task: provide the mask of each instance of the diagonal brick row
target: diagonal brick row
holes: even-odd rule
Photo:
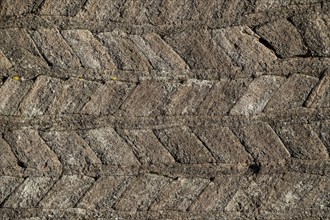
[[[34,68],[38,69],[51,67],[68,68],[76,68],[81,67],[95,69],[112,70],[119,68],[126,70],[146,70],[154,69],[159,70],[182,69],[188,68],[185,62],[167,43],[163,41],[159,35],[152,33],[141,36],[135,35],[129,35],[125,37],[125,33],[118,31],[100,33],[94,36],[89,30],[64,30],[60,32],[56,29],[40,29],[33,31],[15,28],[1,30],[0,33],[2,46],[0,48],[3,54],[7,54],[7,59],[3,55],[2,62],[4,67],[10,66],[10,63],[23,68]],[[13,37],[18,35],[19,39],[12,41]]]
[[[122,211],[159,211],[164,210],[202,212],[246,212],[246,215],[255,211],[277,213],[293,210],[308,210],[328,207],[327,193],[330,189],[330,183],[328,178],[316,175],[293,173],[288,172],[280,175],[261,175],[255,178],[247,176],[219,176],[213,179],[191,178],[170,178],[153,174],[146,174],[135,176],[115,176],[101,177],[96,180],[90,177],[73,175],[64,175],[59,178],[39,177],[29,177],[25,180],[6,176],[0,176],[2,197],[0,201],[2,208],[36,208],[55,209],[78,208],[90,210],[97,208],[102,209]]]
[[[78,21],[94,21],[104,26],[110,21],[121,23],[139,25],[174,25],[195,22],[210,24],[220,26],[229,26],[243,24],[248,22],[253,23],[263,23],[275,18],[288,16],[298,14],[302,14],[307,11],[320,11],[321,5],[328,2],[324,0],[277,1],[255,0],[251,2],[247,0],[241,1],[236,0],[231,2],[210,0],[197,3],[191,0],[180,0],[175,4],[169,0],[161,2],[157,1],[152,2],[146,1],[136,2],[133,0],[123,2],[118,0],[114,1],[106,0],[76,0],[72,1],[66,0],[60,0],[55,2],[50,0],[30,0],[22,2],[17,0],[13,2],[8,0],[1,1],[0,13],[0,17],[25,15],[31,13],[35,15],[59,17],[71,17]]]
[[[116,129],[109,127],[75,131],[49,131],[45,132],[28,129],[11,131],[3,134],[1,149],[3,153],[1,164],[3,174],[20,175],[26,176],[41,175],[57,176],[61,173],[72,175],[82,173],[89,176],[97,176],[103,173],[110,167],[125,169],[130,169],[147,166],[160,167],[166,166],[169,168],[174,166],[199,164],[203,165],[212,164],[249,167],[255,164],[262,166],[281,166],[292,159],[304,162],[322,160],[329,160],[330,145],[328,141],[329,133],[329,122],[320,120],[319,124],[305,124],[283,123],[272,126],[263,122],[227,127],[220,126],[212,128],[179,126],[166,128],[126,129]]]
[[[14,115],[31,116],[68,114],[97,115],[139,116],[180,115],[252,115],[275,112],[279,110],[285,110],[301,108],[329,108],[329,91],[330,86],[329,74],[325,74],[321,79],[301,74],[294,74],[286,78],[286,77],[266,75],[255,78],[227,79],[221,79],[219,82],[191,80],[184,82],[169,82],[161,80],[144,80],[138,83],[118,82],[114,81],[104,83],[76,78],[62,79],[45,76],[40,76],[33,80],[20,80],[15,78],[8,78],[0,88],[0,115]]]
[[[219,69],[228,71],[247,70],[251,72],[262,71],[273,65],[278,58],[290,58],[298,56],[314,56],[327,57],[330,45],[330,36],[323,31],[329,28],[329,17],[325,16],[312,18],[305,25],[305,18],[296,17],[293,24],[287,20],[277,20],[272,23],[268,23],[257,28],[255,33],[248,26],[230,27],[210,30],[206,29],[194,30],[183,32],[166,33],[161,35],[153,32],[144,34],[127,34],[119,29],[109,32],[93,33],[88,30],[78,29],[67,30],[49,29],[42,29],[32,30],[13,28],[0,29],[0,53],[2,57],[0,66],[7,68],[12,66],[39,70],[51,67],[65,68],[76,68],[81,67],[95,69],[101,69],[111,71],[117,68],[123,70],[139,70],[143,71],[158,70],[210,69]],[[319,45],[315,43],[307,41],[310,32],[317,33]],[[285,36],[289,39],[283,41],[282,37],[275,36]],[[295,34],[286,34],[287,29]],[[314,26],[321,27],[316,30],[312,29]],[[302,25],[304,32],[298,29]],[[286,25],[284,29],[282,23]]]

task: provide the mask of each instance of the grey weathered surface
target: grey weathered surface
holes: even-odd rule
[[[330,6],[328,0],[207,0],[203,1],[185,0],[174,1],[98,0],[2,0],[0,4],[0,169],[0,219],[330,219]]]

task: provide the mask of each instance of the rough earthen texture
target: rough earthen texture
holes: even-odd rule
[[[0,5],[0,170],[0,219],[261,219],[330,219],[330,6],[328,0],[141,0],[1,0]]]

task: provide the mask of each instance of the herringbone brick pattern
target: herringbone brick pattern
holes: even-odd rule
[[[0,4],[0,163],[0,219],[330,219],[330,6],[328,0],[207,0],[203,1],[185,0],[174,1],[126,0],[2,0]]]

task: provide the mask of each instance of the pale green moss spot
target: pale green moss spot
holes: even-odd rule
[[[13,78],[12,76],[13,80],[20,81],[21,79],[21,77],[17,75],[13,76]]]

